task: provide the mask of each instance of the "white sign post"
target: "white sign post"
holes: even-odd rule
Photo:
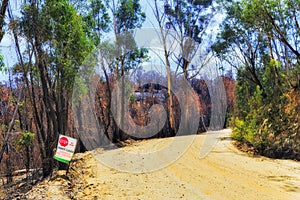
[[[56,153],[54,157],[57,160],[61,162],[69,164],[68,163],[70,162],[75,151],[76,146],[77,142],[77,139],[72,138],[67,136],[61,135],[59,135],[58,143]]]

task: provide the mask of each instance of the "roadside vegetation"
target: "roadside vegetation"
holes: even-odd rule
[[[245,1],[243,0],[238,2],[232,1],[228,1],[221,3],[227,16],[221,27],[221,32],[218,36],[218,42],[214,44],[214,49],[221,59],[222,59],[237,70],[237,80],[235,94],[236,101],[235,110],[231,120],[231,125],[233,129],[232,135],[234,139],[253,148],[257,153],[274,158],[286,158],[300,160],[300,117],[299,113],[300,107],[300,51],[299,46],[300,42],[299,11],[300,2],[296,0],[289,1],[269,0],[262,1],[258,0]]]

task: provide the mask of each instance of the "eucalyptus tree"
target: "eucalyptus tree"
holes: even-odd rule
[[[21,11],[21,16],[19,21],[18,32],[20,36],[25,39],[28,64],[26,64],[29,75],[24,71],[24,79],[30,77],[31,99],[37,131],[37,137],[40,144],[40,149],[43,162],[43,173],[45,177],[52,171],[52,154],[59,134],[67,134],[70,129],[68,127],[70,108],[70,101],[74,80],[81,63],[92,48],[92,44],[85,31],[86,25],[81,17],[73,6],[66,0],[54,1],[50,0],[44,1],[35,1],[25,2]],[[36,95],[38,92],[37,87],[41,87],[42,95],[41,101],[38,100]]]
[[[124,76],[126,71],[128,72],[129,70],[134,68],[140,63],[147,57],[147,50],[144,48],[137,48],[134,37],[134,33],[137,29],[141,28],[146,18],[146,14],[142,10],[139,0],[113,0],[110,4],[111,11],[113,15],[113,20],[112,29],[114,33],[116,38],[115,47],[116,51],[115,70],[117,76]]]
[[[175,77],[172,77],[172,66],[174,62],[177,66],[173,70],[177,72],[180,67],[182,69],[185,79],[189,79],[190,64],[198,49],[203,40],[206,31],[214,12],[212,7],[213,5],[213,1],[198,1],[186,0],[182,1],[172,0],[155,0],[153,5],[152,1],[148,1],[150,7],[151,7],[156,23],[154,26],[158,28],[157,34],[158,33],[163,51],[163,61],[166,68],[169,100],[168,106],[169,118],[169,124],[171,129],[175,131],[176,127],[174,116],[174,108],[173,95],[171,89]]]
[[[120,107],[120,113],[116,119],[117,123],[121,128],[117,127],[114,136],[113,141],[124,140],[124,134],[121,130],[124,125],[124,120],[125,112],[124,108],[125,98],[125,90],[126,84],[125,75],[131,70],[138,68],[140,65],[142,63],[148,59],[148,50],[145,48],[139,48],[136,44],[134,34],[137,29],[141,28],[146,18],[146,14],[142,10],[139,0],[114,0],[109,3],[112,15],[112,26],[111,26],[115,36],[115,43],[110,45],[115,49],[112,53],[114,55],[112,60],[108,61],[110,66],[114,66],[110,68],[117,80],[121,80],[121,92],[119,96],[113,98],[120,98],[118,105],[111,105]]]
[[[179,52],[172,52],[173,55],[177,64],[177,71],[180,67],[186,79],[190,79],[189,74],[191,62],[194,57],[197,53],[200,47],[200,44],[203,44],[208,37],[205,38],[206,32],[215,13],[215,9],[213,5],[213,0],[207,0],[203,1],[199,0],[163,0],[164,12],[165,16],[166,14],[165,28],[172,30],[174,41],[179,44]]]

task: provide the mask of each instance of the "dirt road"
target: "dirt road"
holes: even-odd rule
[[[241,152],[235,148],[229,138],[230,130],[224,130],[220,133],[214,131],[204,135],[197,135],[192,144],[182,156],[178,160],[164,168],[152,172],[144,173],[135,173],[121,172],[112,168],[107,167],[96,159],[101,152],[97,151],[76,155],[76,159],[82,160],[74,164],[72,173],[77,182],[70,193],[73,199],[185,199],[231,199],[269,200],[274,199],[282,200],[286,199],[293,200],[300,199],[300,163],[288,160],[274,160],[263,157],[253,157]],[[155,148],[164,146],[172,140],[172,138],[165,138],[136,142],[131,145],[124,147],[124,151],[148,151],[151,147]],[[198,151],[205,146],[206,137],[210,137],[217,141],[217,143],[209,154],[201,159]]]

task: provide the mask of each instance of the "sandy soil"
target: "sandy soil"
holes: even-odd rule
[[[262,157],[248,155],[236,149],[229,138],[230,130],[224,130],[220,132],[210,132],[204,135],[190,136],[185,136],[181,138],[184,140],[188,137],[195,137],[192,144],[182,156],[175,162],[161,169],[150,172],[138,173],[122,172],[104,165],[97,159],[97,155],[101,155],[105,152],[101,150],[75,155],[75,161],[71,166],[70,175],[71,182],[59,185],[49,182],[47,187],[43,186],[44,190],[43,199],[115,199],[217,199],[251,199],[268,200],[275,199],[282,200],[287,199],[291,200],[300,199],[300,163],[288,160],[275,160]],[[164,139],[155,139],[136,142],[129,146],[124,147],[122,151],[145,152],[155,150],[162,148],[169,144],[173,138],[166,138]],[[216,144],[209,154],[205,156],[201,155],[200,149],[205,147],[208,140],[208,136],[211,141],[216,140]],[[42,193],[41,186],[38,186],[26,195],[28,199],[39,199]],[[110,150],[115,159],[126,159],[126,156],[115,156],[120,153],[116,150]]]

